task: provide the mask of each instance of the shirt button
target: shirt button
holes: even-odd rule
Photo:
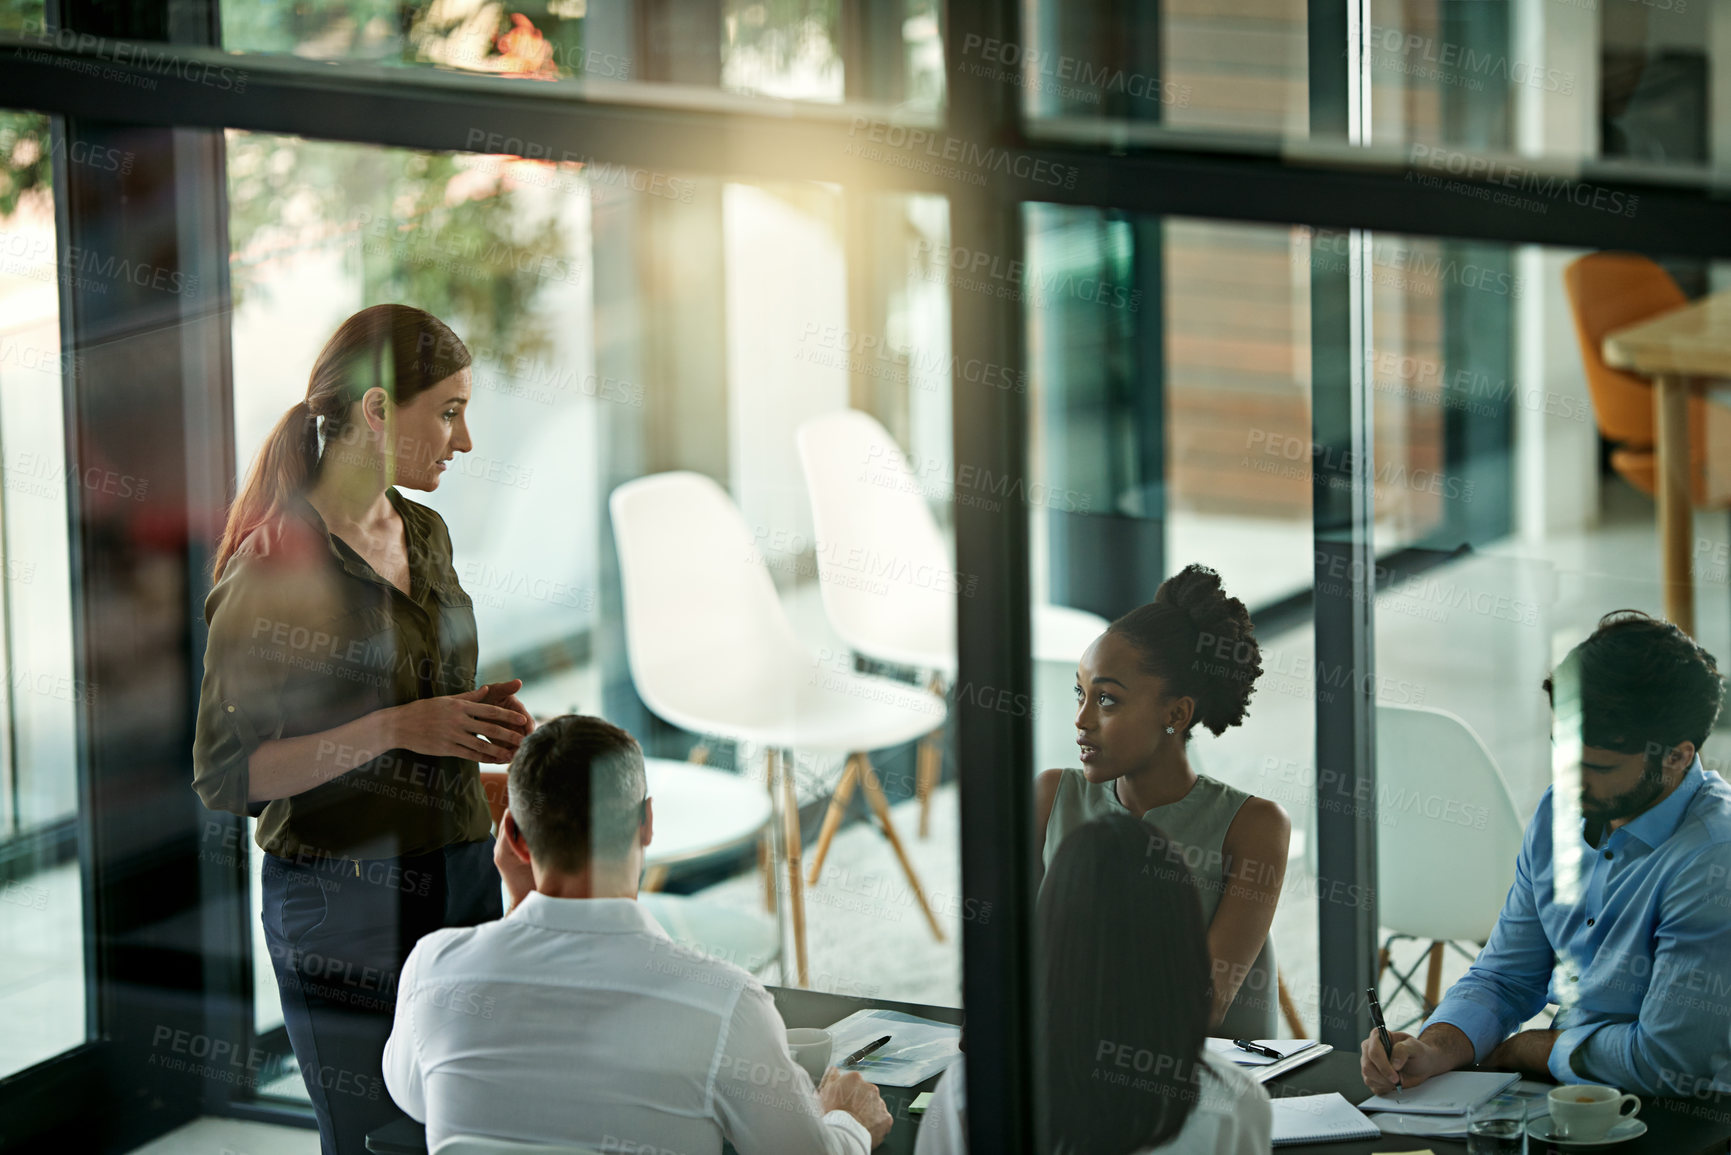
[[[1604,858],[1607,860],[1611,860],[1613,857],[1612,852],[1606,851],[1604,854]]]
[[[1577,976],[1571,975],[1568,980],[1572,983],[1577,981]]]
[[[231,705],[226,706],[226,711],[231,713],[235,711],[235,707],[231,703]]]
[[[1594,926],[1596,920],[1590,917],[1587,921],[1586,926],[1590,927]]]

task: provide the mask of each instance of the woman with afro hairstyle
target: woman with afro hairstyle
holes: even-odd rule
[[[1198,725],[1217,735],[1243,722],[1262,661],[1249,615],[1241,600],[1227,596],[1215,570],[1192,564],[1160,585],[1153,600],[1116,620],[1084,652],[1078,668],[1076,727],[1081,769],[1048,769],[1037,779],[1036,834],[1048,869],[1065,836],[1093,818],[1124,813],[1150,826],[1146,870],[1158,870],[1182,862],[1196,878],[1211,956],[1213,1000],[1210,1034],[1249,1039],[1276,1037],[1278,1018],[1277,970],[1269,932],[1284,879],[1291,822],[1282,807],[1194,771],[1186,756],[1187,743]]]

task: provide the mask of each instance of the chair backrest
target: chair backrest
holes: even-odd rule
[[[1462,718],[1440,709],[1378,705],[1376,712],[1376,757],[1379,920],[1388,929],[1426,939],[1485,942],[1513,883],[1515,862],[1523,838],[1523,824],[1501,773],[1480,738]]]
[[[474,1135],[449,1135],[433,1149],[432,1155],[599,1155],[598,1149],[586,1146],[566,1145],[552,1145],[500,1139]]]
[[[797,428],[796,441],[813,509],[821,598],[831,625],[850,647],[876,659],[924,667],[949,668],[955,664],[955,599],[963,584],[950,563],[944,540],[904,453],[877,419],[857,410],[842,410],[811,419]]]
[[[1685,304],[1688,300],[1664,268],[1647,258],[1633,253],[1607,252],[1583,255],[1565,267],[1563,274],[1597,425],[1607,439],[1635,448],[1648,448],[1654,444],[1652,386],[1646,378],[1606,365],[1601,352],[1606,334]]]
[[[758,718],[779,716],[811,660],[784,612],[761,552],[732,498],[712,479],[692,472],[671,472],[640,478],[617,487],[609,500],[621,577],[628,663],[638,693],[649,708],[677,726],[696,731],[734,735]]]

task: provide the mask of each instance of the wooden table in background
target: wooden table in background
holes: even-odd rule
[[[1692,519],[1688,409],[1692,377],[1731,377],[1731,291],[1721,292],[1605,336],[1602,352],[1607,365],[1652,377],[1654,384],[1656,472],[1655,478],[1665,616],[1685,632],[1694,636],[1693,582],[1691,549]]]

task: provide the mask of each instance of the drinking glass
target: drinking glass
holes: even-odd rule
[[[1495,1097],[1471,1109],[1468,1114],[1468,1155],[1524,1155],[1526,1147],[1527,1102],[1520,1097],[1504,1094]]]

